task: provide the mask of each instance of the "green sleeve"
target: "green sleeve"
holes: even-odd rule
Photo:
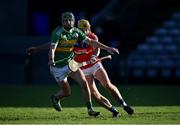
[[[51,43],[57,43],[58,41],[58,35],[56,34],[57,28],[56,29],[52,31],[51,36]]]
[[[87,38],[86,34],[81,31],[79,29],[77,30],[79,35],[77,36],[79,36],[78,39],[79,41],[83,41],[84,40]]]

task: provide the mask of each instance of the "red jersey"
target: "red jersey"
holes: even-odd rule
[[[74,51],[76,55],[75,54],[74,60],[81,63],[81,62],[85,62],[90,61],[91,58],[93,54],[93,49],[94,51],[93,47],[85,43],[81,42],[77,42],[77,43],[74,48],[73,51]],[[98,38],[94,33],[90,32],[91,33],[87,34],[88,37],[94,40],[98,40]],[[81,69],[89,68],[90,67],[96,63],[92,63],[94,64],[89,64],[85,66],[81,67]]]

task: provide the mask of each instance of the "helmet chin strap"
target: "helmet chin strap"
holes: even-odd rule
[[[72,29],[74,27],[70,27],[64,26],[64,29],[68,31]]]
[[[65,30],[69,31],[72,27],[64,27]]]
[[[63,24],[64,29],[68,31],[72,29],[74,27],[74,23],[72,27],[71,25],[67,26],[68,25]]]

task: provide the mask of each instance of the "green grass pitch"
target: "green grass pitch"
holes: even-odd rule
[[[20,107],[16,108],[12,107],[0,108],[0,124],[53,124],[176,124],[180,123],[180,107],[178,106],[158,106],[152,107],[148,106],[144,107],[142,106],[138,106],[133,108],[135,109],[135,114],[132,116],[130,116],[122,110],[120,110],[122,115],[121,116],[121,117],[116,118],[112,118],[112,114],[106,110],[100,107],[96,107],[96,110],[101,111],[101,115],[95,118],[93,117],[89,117],[87,114],[85,106],[81,108],[79,107],[71,108],[73,107],[63,108],[63,111],[59,112],[56,111],[52,108],[32,108],[28,107],[24,108]]]
[[[0,86],[0,124],[180,124],[180,89],[180,85],[122,85],[118,87],[124,98],[128,103],[128,104],[132,105],[135,110],[135,114],[133,116],[129,116],[123,109],[118,106],[116,101],[103,89],[98,85],[99,91],[113,103],[122,115],[118,118],[112,118],[112,113],[99,106],[93,99],[93,104],[96,111],[100,111],[101,115],[95,118],[93,117],[89,117],[87,113],[87,109],[85,107],[85,102],[84,102],[80,87],[72,83],[72,95],[62,101],[63,110],[59,113],[52,108],[49,97],[58,90],[57,83],[49,86]]]

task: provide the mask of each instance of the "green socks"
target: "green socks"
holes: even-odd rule
[[[86,103],[88,111],[94,110],[93,109],[92,102],[88,102]]]

